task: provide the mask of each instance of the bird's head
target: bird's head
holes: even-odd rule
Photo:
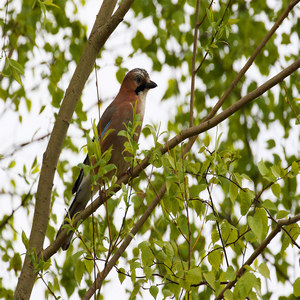
[[[122,83],[121,89],[124,88],[128,91],[130,92],[134,92],[136,95],[140,95],[142,97],[146,95],[149,89],[155,88],[157,85],[155,82],[151,81],[149,76],[146,70],[138,68],[135,68],[127,73]]]

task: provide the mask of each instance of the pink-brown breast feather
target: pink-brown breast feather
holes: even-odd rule
[[[124,161],[124,143],[128,140],[123,136],[119,136],[118,134],[120,130],[126,130],[124,124],[128,125],[129,121],[133,122],[133,108],[136,102],[137,104],[137,114],[141,114],[141,120],[143,116],[143,106],[138,96],[134,93],[130,93],[119,93],[113,102],[116,108],[112,114],[110,123],[107,129],[112,129],[112,130],[101,143],[102,151],[106,151],[112,146],[113,150],[112,155],[110,162],[116,165],[117,169],[117,176],[121,176],[129,167],[128,163]],[[137,141],[140,133],[141,126],[137,130],[138,135],[135,138]]]

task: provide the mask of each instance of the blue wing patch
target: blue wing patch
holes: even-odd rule
[[[109,121],[101,132],[101,134],[99,137],[100,140],[100,137],[104,135],[107,129],[111,122],[112,121]]]

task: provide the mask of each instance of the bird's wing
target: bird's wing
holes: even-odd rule
[[[100,131],[101,129],[101,132],[99,132],[99,137],[104,135],[111,123],[112,118],[114,113],[116,109],[116,107],[110,104],[104,112],[98,125],[98,130]],[[84,177],[84,172],[82,168],[72,188],[72,194],[76,193],[77,192]],[[83,162],[85,165],[89,165],[90,163],[88,154]]]
[[[104,112],[102,116],[98,125],[98,131],[99,137],[104,135],[107,130],[113,119],[113,117],[116,111],[116,107],[114,104],[114,100],[107,108]]]
[[[84,172],[83,169],[80,169],[80,172],[72,188],[72,194],[76,193],[77,192],[80,185],[84,176]],[[83,162],[85,165],[89,165],[90,164],[88,154]]]

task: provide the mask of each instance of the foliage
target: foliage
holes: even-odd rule
[[[111,272],[117,273],[120,286],[126,284],[125,290],[129,299],[150,295],[155,299],[168,298],[207,299],[224,296],[228,299],[265,299],[281,295],[277,287],[280,283],[287,292],[281,299],[289,299],[300,296],[299,277],[294,270],[299,270],[299,261],[294,265],[291,255],[299,255],[299,219],[292,219],[300,213],[299,174],[300,170],[299,149],[299,73],[295,72],[275,88],[242,108],[215,129],[201,134],[189,152],[185,152],[187,141],[162,154],[161,147],[171,138],[190,126],[190,112],[193,111],[193,124],[199,124],[206,117],[288,4],[284,1],[275,7],[265,0],[245,2],[218,1],[212,4],[207,1],[200,1],[199,18],[195,20],[197,1],[146,0],[134,2],[124,23],[133,38],[125,46],[131,49],[130,60],[141,55],[152,63],[153,74],[166,73],[169,78],[162,78],[167,84],[161,99],[176,111],[174,116],[166,113],[167,131],[162,134],[158,125],[144,125],[143,134],[153,148],[141,150],[133,139],[139,120],[137,115],[127,130],[118,134],[128,137],[125,150],[134,157],[133,163],[138,166],[144,157],[150,156],[150,166],[116,193],[111,189],[112,197],[74,232],[77,238],[68,250],[63,264],[55,256],[47,261],[39,260],[36,251],[31,252],[31,259],[45,292],[45,297],[64,295],[82,297],[92,285],[98,272],[103,271],[128,238],[136,237],[113,265]],[[49,112],[54,122],[66,89],[62,83],[69,75],[74,62],[78,63],[87,38],[87,28],[78,17],[78,11],[89,3],[74,1],[35,1],[23,0],[19,8],[8,0],[3,9],[4,16],[2,20],[3,44],[1,58],[0,90],[2,118],[8,113],[13,114],[21,127],[25,116],[38,116],[44,120],[43,131],[49,128]],[[1,153],[2,168],[6,182],[0,191],[12,207],[11,213],[2,214],[0,222],[2,263],[16,282],[22,268],[23,253],[28,249],[29,233],[14,231],[17,211],[32,218],[36,185],[41,167],[41,150],[31,153],[29,161],[22,158],[22,153],[35,142],[40,143],[48,134],[36,139],[32,131],[32,140],[8,153]],[[276,32],[255,59],[252,69],[239,81],[222,106],[223,111],[236,103],[238,99],[260,86],[264,81],[298,58],[294,40],[300,41],[297,32],[299,9],[296,5],[282,25],[283,29]],[[61,220],[57,220],[56,204],[59,198],[71,201],[71,188],[80,168],[93,169],[82,164],[77,167],[63,156],[56,167],[60,182],[52,190],[50,222],[46,234],[47,242],[52,243]],[[87,114],[79,100],[71,126],[78,127],[83,137],[81,147],[85,143],[98,162],[97,169],[99,176],[111,171],[115,166],[105,164],[109,159],[109,153],[101,154],[97,138],[93,141],[86,132]],[[6,272],[1,274],[0,296],[11,300],[14,287],[5,280]],[[156,197],[160,202],[135,234],[132,230]],[[64,140],[63,153],[78,153],[80,149],[71,134]],[[126,54],[118,54],[115,58],[118,81],[122,80],[126,69],[121,63],[128,59]],[[198,27],[197,53],[193,57],[194,27]],[[151,37],[142,20],[148,20],[154,29]],[[103,48],[98,57],[99,62],[110,49]],[[190,86],[192,75],[196,74],[194,91]],[[195,96],[191,111],[191,95]],[[109,282],[103,280],[102,285],[109,286]],[[279,236],[275,243],[271,236]],[[94,124],[92,134],[97,135]]]

